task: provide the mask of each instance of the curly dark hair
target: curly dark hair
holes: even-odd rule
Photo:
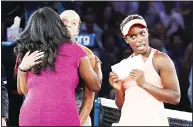
[[[21,59],[21,61],[26,53],[26,52],[30,51],[30,53],[31,53],[37,50],[40,51],[44,52],[44,57],[40,60],[42,60],[42,63],[38,65],[33,66],[30,70],[31,72],[36,74],[40,74],[41,70],[44,70],[48,68],[48,66],[51,71],[55,71],[55,65],[56,57],[58,53],[58,50],[59,46],[65,43],[71,43],[70,38],[69,32],[60,18],[60,17],[55,11],[48,7],[43,7],[34,12],[30,17],[26,27],[19,37],[16,41],[17,45],[14,49],[15,54],[16,53],[17,57]]]

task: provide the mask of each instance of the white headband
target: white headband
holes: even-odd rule
[[[122,33],[124,36],[127,35],[130,28],[132,26],[135,24],[139,24],[144,26],[147,27],[146,23],[144,19],[135,19],[133,20],[132,20],[125,24],[122,30]]]

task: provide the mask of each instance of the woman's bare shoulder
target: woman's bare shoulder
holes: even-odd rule
[[[80,44],[78,44],[86,53],[88,56],[91,56],[95,54],[87,47]]]

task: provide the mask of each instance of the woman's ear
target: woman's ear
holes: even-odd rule
[[[149,30],[150,29],[146,28],[148,36],[149,38]]]
[[[128,45],[129,43],[128,39],[127,41],[127,36],[124,36],[123,38]]]

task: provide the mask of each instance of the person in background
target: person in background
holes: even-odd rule
[[[96,15],[93,9],[94,8],[88,8],[85,15],[84,20],[81,24],[80,27],[80,33],[83,34],[95,34],[96,40],[97,46],[98,44],[98,49],[94,49],[93,52],[99,56],[101,50],[103,50],[103,48],[101,40],[101,36],[103,32],[103,30],[97,25],[96,20]]]
[[[1,93],[2,97],[1,100],[2,109],[1,112],[2,110],[1,118],[2,116],[2,120],[1,123],[2,121],[2,126],[7,126],[8,114],[9,105],[8,92],[6,86],[2,80],[1,81],[1,89],[2,95]]]
[[[153,48],[157,49],[157,50],[162,52],[168,54],[168,52],[165,46],[164,47],[164,43],[162,42],[163,41],[157,38],[153,38],[149,40],[151,41],[149,42],[150,44],[149,45]]]
[[[127,77],[123,79],[119,79],[118,75],[114,72],[111,72],[109,76],[109,81],[111,85],[116,91],[116,97],[115,102],[117,106],[121,109],[121,117],[119,123],[120,126],[136,126],[134,125],[141,126],[169,126],[169,125],[163,102],[173,104],[178,104],[180,100],[181,96],[178,78],[176,72],[174,64],[167,54],[164,53],[150,47],[149,44],[149,36],[146,23],[144,18],[136,14],[134,15],[130,15],[126,17],[120,25],[120,29],[126,42],[130,45],[134,53],[127,59],[131,59],[133,57],[141,54],[144,62],[144,71],[137,69],[133,68],[133,69]]]
[[[192,66],[190,71],[189,78],[189,85],[190,83],[188,90],[188,97],[190,102],[191,108],[192,110]]]
[[[183,61],[184,61],[184,67],[185,65],[184,71],[185,69],[188,77],[189,86],[188,87],[188,93],[187,93],[191,108],[192,110],[192,68],[193,70],[192,66],[193,68],[192,62],[193,64],[192,51],[193,51],[192,48],[192,42],[190,42],[187,47],[185,53]]]
[[[1,110],[2,112],[1,117],[2,115],[2,119],[1,123],[2,121],[2,126],[7,126],[8,115],[9,113],[8,114],[9,108],[9,100],[8,95],[7,84],[7,80],[5,72],[5,68],[3,64],[1,66],[2,73],[1,78],[1,91],[2,95],[1,93],[2,97],[1,100],[2,110]]]

